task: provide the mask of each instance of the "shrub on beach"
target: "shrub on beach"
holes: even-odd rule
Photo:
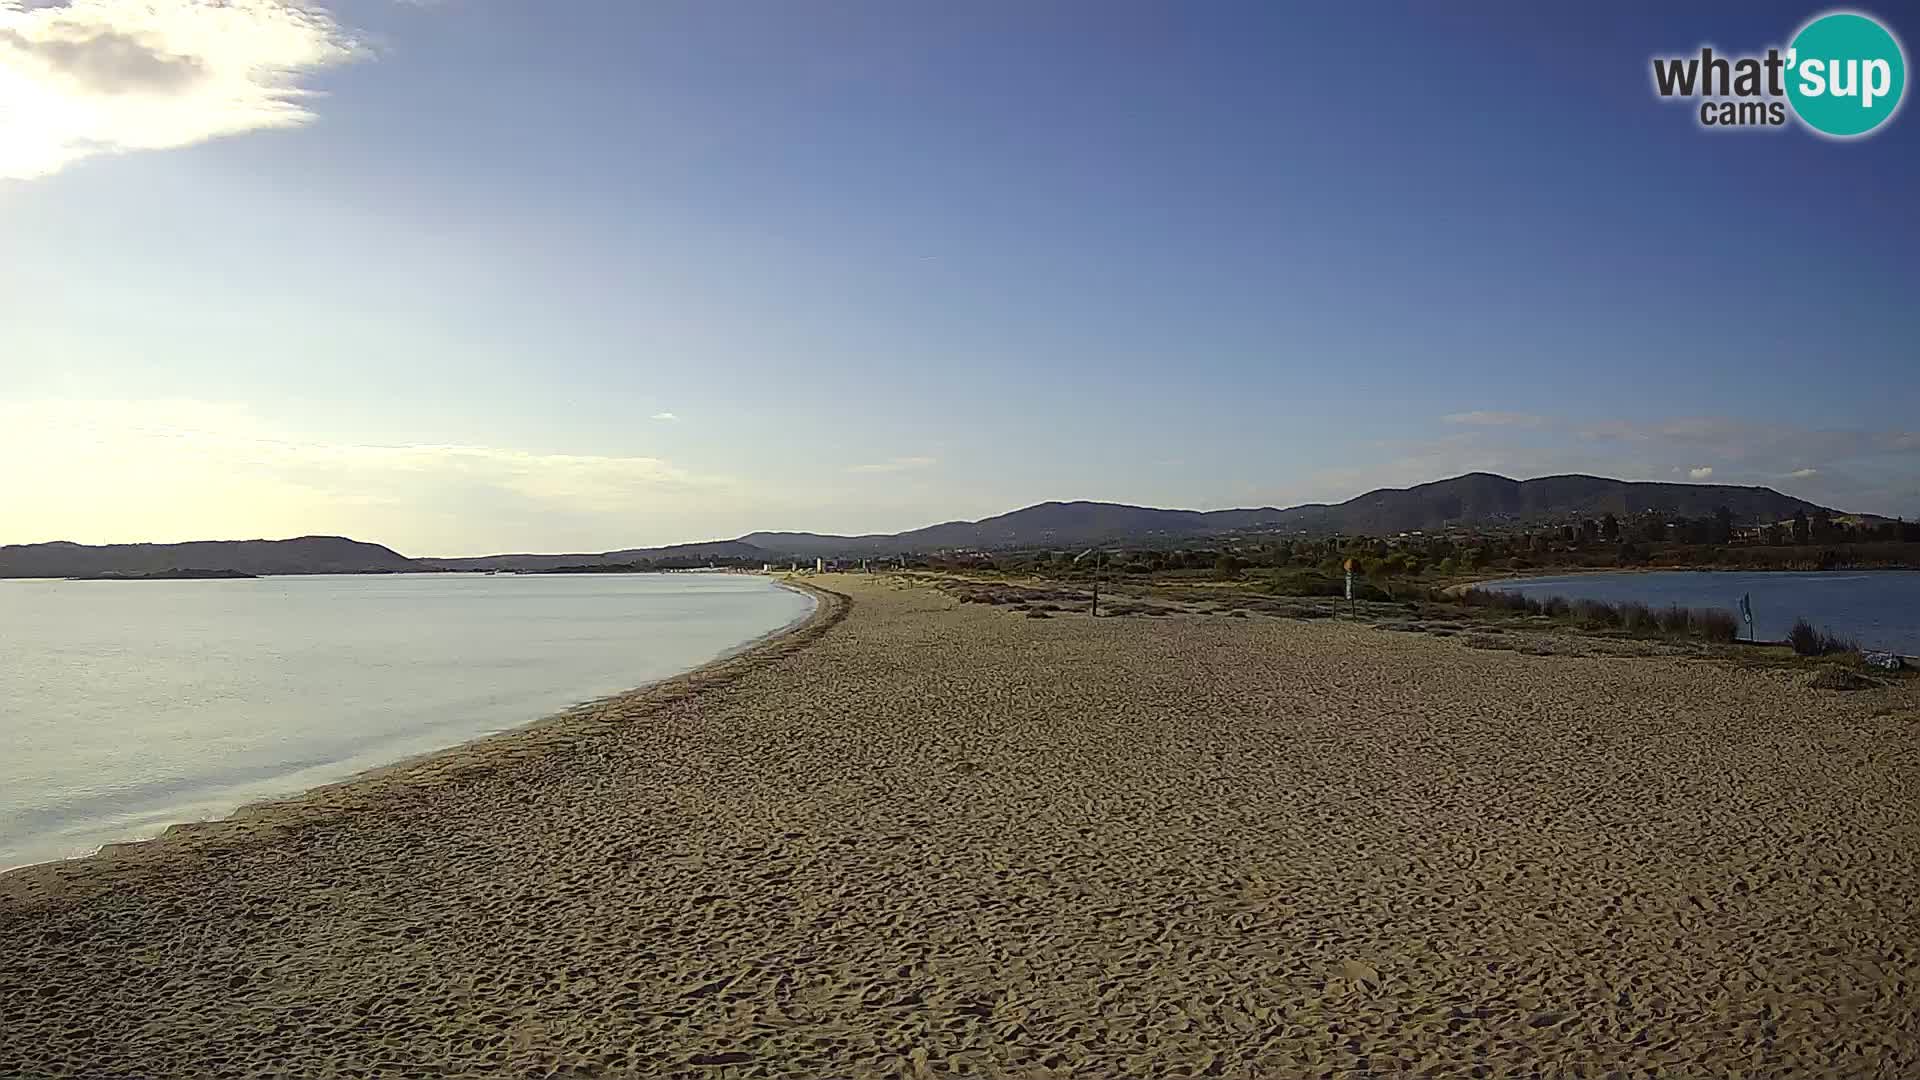
[[[1328,572],[1313,568],[1292,568],[1268,572],[1260,589],[1269,595],[1296,597],[1345,597],[1344,572]],[[1357,600],[1383,601],[1393,599],[1384,589],[1359,576],[1354,583],[1354,595]]]
[[[1274,571],[1266,576],[1265,591],[1272,595],[1301,596],[1339,596],[1344,594],[1344,580],[1315,569],[1298,568]]]
[[[1687,632],[1691,623],[1688,610],[1673,604],[1658,613],[1657,619],[1660,630],[1669,634],[1681,635]]]
[[[1856,642],[1836,636],[1826,631],[1818,630],[1803,618],[1796,621],[1788,635],[1788,642],[1796,654],[1804,656],[1818,656],[1840,653],[1857,652],[1859,648]]]
[[[1796,654],[1804,656],[1819,655],[1821,635],[1813,626],[1804,619],[1800,619],[1795,622],[1788,635],[1788,642]]]
[[[1470,589],[1461,594],[1459,599],[1468,605],[1494,608],[1524,614],[1542,614],[1542,605],[1538,600],[1520,593],[1496,590]]]
[[[1826,654],[1859,653],[1861,648],[1857,641],[1847,638],[1843,638],[1828,631],[1822,630],[1822,641]]]
[[[1719,609],[1691,609],[1673,605],[1658,611],[1639,601],[1628,601],[1616,604],[1584,599],[1571,601],[1555,596],[1538,599],[1520,593],[1472,588],[1457,598],[1466,604],[1523,614],[1570,620],[1585,629],[1600,630],[1617,628],[1633,634],[1661,634],[1719,642],[1729,642],[1737,640],[1739,625],[1732,613]]]
[[[1655,626],[1655,614],[1649,606],[1639,601],[1626,601],[1613,606],[1617,613],[1620,627],[1631,633],[1643,633]]]
[[[1689,613],[1689,632],[1693,636],[1707,641],[1729,643],[1738,639],[1739,623],[1731,613],[1720,609],[1692,609]]]
[[[1621,623],[1621,611],[1616,606],[1592,600],[1577,600],[1572,605],[1572,613],[1577,622],[1582,626],[1595,629],[1615,627]]]

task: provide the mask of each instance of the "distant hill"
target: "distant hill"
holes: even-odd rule
[[[383,546],[335,536],[312,536],[281,540],[203,541],[172,544],[131,544],[92,546],[66,542],[0,546],[0,577],[84,577],[108,574],[157,575],[180,571],[234,571],[249,574],[294,574],[386,572],[420,569],[415,562]]]
[[[741,537],[742,541],[771,551],[806,556],[867,556],[949,549],[983,549],[1083,544],[1207,534],[1283,523],[1311,508],[1204,511],[1157,509],[1108,502],[1047,502],[974,522],[954,521],[902,533],[841,536],[787,532],[760,532]]]
[[[1578,474],[1560,475],[1520,481],[1488,473],[1473,473],[1403,489],[1379,489],[1303,517],[1304,527],[1327,531],[1382,534],[1465,525],[1515,524],[1577,515],[1598,516],[1609,512],[1622,516],[1654,510],[1673,515],[1700,518],[1726,505],[1738,522],[1773,522],[1789,518],[1797,511],[1812,512],[1823,508],[1765,487],[1624,481]]]
[[[646,561],[675,560],[734,559],[769,561],[776,559],[775,553],[739,540],[727,540],[681,544],[650,548],[635,548],[588,554],[513,554],[477,557],[431,557],[414,560],[422,569],[439,570],[549,570],[565,567],[624,564]]]
[[[606,562],[604,556],[598,553],[556,554],[535,554],[527,553],[472,557],[427,557],[415,560],[424,570],[469,571],[492,570],[545,570],[568,566],[594,565]]]
[[[661,547],[623,549],[605,553],[604,558],[613,562],[656,561],[666,559],[768,559],[774,553],[742,539],[678,544]]]
[[[1473,473],[1403,489],[1377,489],[1342,503],[1204,511],[1153,508],[1102,502],[1047,502],[976,521],[950,521],[900,533],[845,536],[799,532],[754,532],[737,539],[582,554],[513,554],[478,557],[408,559],[383,546],[334,537],[90,547],[66,542],[0,547],[0,577],[65,577],[198,571],[289,574],[459,570],[538,570],[647,563],[687,566],[714,560],[756,563],[941,551],[1079,547],[1128,542],[1207,537],[1246,531],[1371,534],[1508,525],[1611,513],[1624,517],[1654,509],[1675,516],[1702,517],[1725,505],[1740,523],[1776,522],[1824,508],[1764,487],[1636,482],[1581,475],[1561,475],[1521,481],[1486,473]]]
[[[257,579],[259,575],[228,569],[209,570],[195,569],[172,569],[163,571],[141,572],[107,572],[98,574],[77,576],[70,580],[109,581],[215,580],[238,579]]]
[[[1262,530],[1382,534],[1443,529],[1448,526],[1495,526],[1611,512],[1621,517],[1650,510],[1690,517],[1706,516],[1724,504],[1740,522],[1778,521],[1820,506],[1762,487],[1635,482],[1580,475],[1564,475],[1521,481],[1486,473],[1474,473],[1404,489],[1378,489],[1339,504],[1307,504],[1293,507],[1202,511],[1160,509],[1099,502],[1046,502],[975,522],[949,522],[903,533],[844,536],[789,532],[756,532],[740,540],[776,553],[812,557],[863,556],[961,549],[982,550],[1056,546],[1069,547],[1141,539],[1207,536],[1230,532]]]

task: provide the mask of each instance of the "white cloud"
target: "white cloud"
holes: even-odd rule
[[[674,413],[669,411],[662,411],[651,415],[650,419],[657,421],[670,422],[675,422],[679,420],[678,416]]]
[[[1446,414],[1442,419],[1449,424],[1488,427],[1513,427],[1533,429],[1545,427],[1549,422],[1548,418],[1533,414],[1514,412],[1482,410]]]
[[[1713,466],[1703,466],[1689,469],[1688,476],[1694,480],[1702,480],[1710,478],[1714,472]]]
[[[894,457],[884,462],[861,464],[850,467],[848,471],[859,473],[879,473],[898,472],[926,468],[937,464],[937,458],[923,456]]]
[[[1813,477],[1819,474],[1819,470],[1814,468],[1802,468],[1791,471],[1786,475],[1791,478],[1802,479]]]
[[[177,148],[243,132],[298,126],[313,118],[304,102],[313,95],[300,85],[304,75],[363,56],[364,51],[323,9],[286,0],[79,0],[50,4],[37,0],[0,0],[0,179],[29,179],[49,175],[72,163],[97,154]]]

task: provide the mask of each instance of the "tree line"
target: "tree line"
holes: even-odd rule
[[[1092,551],[1034,550],[899,557],[903,565],[952,570],[995,570],[1060,578],[1104,574],[1231,578],[1263,570],[1338,576],[1349,559],[1369,579],[1464,575],[1483,571],[1565,567],[1712,566],[1755,569],[1825,569],[1841,566],[1920,565],[1920,523],[1899,521],[1868,523],[1839,521],[1826,511],[1798,512],[1791,521],[1744,526],[1723,506],[1710,514],[1692,517],[1651,511],[1622,517],[1611,513],[1528,527],[1464,530],[1388,537],[1366,536],[1289,537],[1255,534],[1220,537],[1201,543],[1112,544]]]

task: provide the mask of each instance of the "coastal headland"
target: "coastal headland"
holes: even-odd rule
[[[1920,695],[1909,680],[1842,694],[1810,687],[1802,672],[1669,656],[1535,655],[1272,610],[1032,617],[895,578],[814,578],[824,601],[799,628],[693,673],[501,735],[140,844],[0,875],[0,1076],[468,1075],[690,1077],[1641,1075],[1744,1077],[1908,1076],[1920,1066]]]

